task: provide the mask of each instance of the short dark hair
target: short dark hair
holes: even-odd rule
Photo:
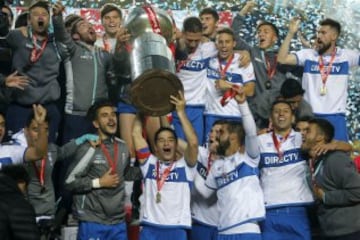
[[[303,116],[297,119],[296,120],[296,124],[299,122],[309,122],[314,118],[311,116]]]
[[[213,126],[218,125],[222,125],[228,123],[228,120],[220,119],[216,120],[212,125]]]
[[[233,40],[235,40],[235,35],[233,30],[229,28],[226,27],[224,28],[219,29],[216,33],[216,36],[222,34],[227,34],[232,36]]]
[[[44,0],[34,0],[31,4],[28,9],[29,13],[29,17],[30,15],[30,13],[33,8],[37,7],[41,7],[43,8],[50,14],[49,8],[50,8],[49,2]]]
[[[237,135],[239,144],[242,146],[245,144],[245,132],[242,123],[238,121],[228,121],[222,125],[227,127],[229,133],[235,133]]]
[[[280,92],[281,96],[285,98],[290,98],[294,97],[298,95],[303,95],[305,92],[300,83],[300,82],[294,79],[289,78],[284,81],[281,87]]]
[[[72,35],[76,33],[78,33],[77,28],[77,24],[82,21],[85,21],[85,19],[81,17],[80,18],[76,18],[72,21],[70,30],[70,34]]]
[[[212,15],[216,22],[217,21],[219,20],[219,16],[216,10],[212,8],[204,8],[204,10],[203,8],[199,14],[200,18],[203,15],[207,14]]]
[[[27,186],[29,184],[30,180],[29,174],[28,173],[23,165],[6,165],[5,167],[4,165],[0,171],[0,172],[6,176],[11,178],[12,179],[17,183],[25,182]]]
[[[15,21],[15,28],[24,27],[26,27],[28,24],[28,18],[29,12],[27,11],[22,12],[20,15],[18,15]]]
[[[89,108],[87,114],[87,118],[92,121],[96,120],[98,114],[98,110],[101,108],[106,107],[115,107],[115,106],[110,100],[106,99],[99,99]]]
[[[120,8],[116,5],[112,3],[107,3],[103,5],[100,10],[101,19],[108,13],[112,11],[114,11],[118,12],[118,13],[121,19],[122,17],[122,13]]]
[[[65,17],[64,24],[65,24],[65,28],[69,28],[72,27],[73,23],[78,20],[81,19],[82,19],[82,17],[76,14],[69,14],[69,15]]]
[[[282,103],[288,105],[290,107],[292,114],[294,114],[294,110],[293,110],[291,105],[288,101],[282,100],[277,100],[273,102],[271,108],[271,112],[272,112],[275,106]]]
[[[261,21],[258,25],[256,29],[259,30],[260,27],[263,26],[270,26],[273,30],[278,38],[279,36],[279,31],[275,24],[272,23],[267,21]]]
[[[183,32],[187,32],[196,33],[202,32],[202,25],[200,19],[196,17],[189,17],[185,19],[183,23]]]
[[[309,124],[315,124],[320,131],[320,133],[324,135],[325,143],[329,143],[333,140],[334,136],[334,131],[335,133],[334,127],[328,120],[320,118],[314,118],[309,121]]]
[[[177,135],[174,129],[173,129],[169,127],[160,127],[155,133],[154,140],[156,143],[158,139],[161,132],[167,131],[171,133],[172,133],[173,137],[174,136],[176,143],[177,141]]]
[[[340,23],[330,18],[327,18],[325,19],[321,21],[320,21],[319,25],[322,26],[330,26],[332,29],[336,29],[335,30],[338,34],[339,36],[341,32],[341,27]]]

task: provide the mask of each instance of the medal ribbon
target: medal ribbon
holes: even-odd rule
[[[276,73],[277,61],[277,57],[275,54],[273,63],[272,65],[268,56],[265,56],[265,60],[266,64],[267,73],[269,80],[271,80],[275,74]]]
[[[336,48],[335,48],[332,53],[331,58],[329,63],[326,67],[326,70],[325,67],[322,55],[319,55],[319,69],[321,76],[323,86],[325,87],[326,83],[328,77],[331,72],[332,66],[335,59],[336,52]]]
[[[32,36],[33,44],[33,48],[31,52],[30,58],[30,62],[33,63],[37,62],[38,60],[42,55],[46,47],[48,40],[47,36],[43,41],[41,46],[40,49],[37,49],[37,39],[35,35]]]
[[[115,173],[116,171],[117,160],[118,152],[118,145],[115,140],[114,143],[114,153],[113,160],[111,157],[109,152],[106,147],[103,143],[101,144],[100,145],[101,148],[112,170],[112,173]]]
[[[211,159],[212,155],[213,154],[209,153],[207,166],[207,170],[206,175],[208,175],[211,169],[213,162]]]
[[[46,162],[46,158],[42,158],[44,159],[41,159],[40,171],[37,167],[35,163],[36,162],[32,162],[34,169],[36,173],[36,175],[40,183],[41,187],[44,187],[45,183],[45,170]]]
[[[274,144],[276,150],[278,154],[278,157],[281,159],[283,156],[283,152],[281,150],[281,144],[285,142],[289,136],[290,132],[286,134],[284,138],[283,137],[282,141],[278,141],[278,139],[274,131],[272,133],[272,137]]]
[[[185,65],[186,65],[187,62],[191,60],[192,57],[196,51],[196,50],[191,54],[189,54],[186,60],[182,60],[178,62],[180,63],[177,64],[176,72],[179,72],[181,68]]]
[[[224,68],[222,68],[222,66],[220,58],[218,58],[219,64],[219,70],[221,78],[224,79],[226,78],[226,72],[232,62],[232,61],[234,57],[234,55],[231,55],[231,56],[226,63]]]
[[[105,51],[110,53],[111,49],[111,45],[107,39],[106,40],[104,36],[103,38],[103,42],[104,48]]]
[[[156,176],[157,190],[159,193],[171,171],[172,165],[173,167],[174,162],[171,163],[170,166],[165,169],[160,179],[160,163],[161,162],[157,161],[156,170]]]

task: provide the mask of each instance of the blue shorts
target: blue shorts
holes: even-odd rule
[[[280,207],[282,208],[266,209],[266,216],[265,220],[260,223],[262,234],[262,239],[265,240],[303,240],[311,240],[311,233],[309,221],[306,207]]]
[[[140,232],[140,240],[187,240],[187,234],[185,229],[177,228],[162,228],[145,225],[146,226],[143,226]]]
[[[193,223],[190,236],[191,236],[191,240],[216,240],[218,235],[218,232],[217,227],[210,226],[197,223]]]
[[[237,122],[241,122],[241,118],[239,117],[230,117],[215,115],[209,115],[205,114],[204,117],[205,121],[204,138],[202,144],[204,144],[208,142],[209,138],[209,134],[214,123],[219,120],[233,121]],[[200,143],[200,140],[199,141]]]
[[[262,240],[262,237],[260,233],[244,233],[240,234],[219,234],[217,240]],[[273,240],[275,240],[274,238]],[[289,238],[288,240],[290,240]]]
[[[334,135],[334,139],[336,140],[348,142],[349,138],[348,135],[348,131],[346,123],[346,118],[345,114],[314,114],[315,116],[316,117],[328,120],[333,126],[335,131]]]
[[[117,112],[118,114],[125,113],[130,113],[135,114],[137,113],[137,109],[133,105],[122,102],[119,102],[117,105]]]
[[[78,231],[77,239],[80,240],[99,239],[104,240],[102,239],[111,240],[127,240],[127,235],[126,224],[122,223],[110,225],[101,224],[92,222],[88,222],[80,221]]]
[[[199,143],[200,142],[201,142],[203,138],[204,128],[204,119],[203,115],[205,107],[203,106],[186,106],[185,109],[186,114],[194,129],[197,135]],[[186,141],[185,135],[182,128],[179,118],[176,112],[172,112],[173,119],[173,123],[177,137],[182,139]]]

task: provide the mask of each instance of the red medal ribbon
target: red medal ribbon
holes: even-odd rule
[[[31,52],[30,58],[30,62],[33,63],[37,62],[38,60],[42,55],[46,47],[48,40],[47,36],[43,41],[41,46],[40,49],[37,49],[37,39],[35,35],[32,36],[33,40],[33,48]]]
[[[179,72],[182,67],[187,64],[187,62],[191,60],[192,57],[196,51],[196,49],[193,53],[189,54],[186,60],[182,60],[178,62],[180,63],[177,64],[176,72]]]
[[[147,6],[143,6],[143,8],[146,13],[151,26],[154,33],[156,33],[162,35],[162,34],[159,21],[154,10],[150,5],[145,5]]]
[[[228,60],[224,68],[222,68],[222,66],[220,58],[218,58],[219,64],[219,70],[221,78],[224,79],[226,78],[226,72],[232,62],[232,61],[234,57],[234,55],[231,55],[231,56]]]
[[[231,89],[228,89],[223,95],[222,99],[220,101],[221,105],[224,106],[232,99],[236,96],[237,92],[233,90],[236,89],[240,88],[240,86],[233,84]]]
[[[41,186],[42,187],[44,187],[45,183],[45,170],[46,162],[46,158],[42,158],[44,159],[41,159],[41,162],[40,171],[37,167],[35,163],[36,162],[32,162],[35,172]]]
[[[269,80],[271,80],[275,74],[276,73],[277,61],[277,57],[275,54],[274,58],[274,62],[272,65],[269,59],[269,57],[265,56],[266,65],[267,73]]]
[[[207,170],[206,175],[208,175],[211,169],[213,162],[211,159],[212,155],[213,154],[209,153],[207,166]]]
[[[156,178],[157,188],[157,192],[160,192],[165,182],[171,171],[171,169],[174,164],[174,162],[171,163],[170,166],[165,169],[160,179],[160,163],[161,162],[157,161],[156,170]]]
[[[116,171],[117,160],[118,154],[118,145],[115,140],[114,143],[114,153],[113,160],[111,157],[109,152],[106,147],[103,143],[101,144],[100,145],[101,148],[112,170],[112,173],[115,173]]]
[[[279,159],[281,159],[283,156],[283,152],[281,150],[281,144],[285,142],[289,136],[290,132],[286,134],[284,138],[280,141],[278,141],[278,139],[274,131],[272,133],[272,137],[276,151],[277,151]]]
[[[336,52],[336,48],[335,48],[332,53],[331,58],[329,64],[325,67],[322,55],[319,55],[319,69],[321,76],[323,86],[325,86],[328,77],[331,72],[332,66],[335,59]]]

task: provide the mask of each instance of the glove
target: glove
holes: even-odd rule
[[[99,136],[94,134],[85,134],[75,139],[75,141],[76,145],[80,145],[87,141],[97,141],[99,138]]]

